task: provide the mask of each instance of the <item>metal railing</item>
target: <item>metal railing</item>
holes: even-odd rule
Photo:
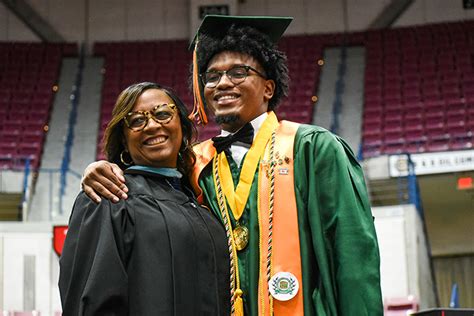
[[[77,71],[75,81],[70,98],[71,100],[71,110],[69,114],[68,129],[66,140],[64,148],[64,153],[61,165],[60,172],[60,192],[59,196],[60,202],[60,214],[63,214],[62,202],[65,192],[67,185],[67,173],[72,172],[78,174],[70,170],[69,166],[71,158],[71,152],[74,141],[74,129],[76,124],[77,118],[77,110],[80,97],[80,88],[82,81],[82,76],[84,65],[84,45],[82,45],[80,51],[79,61],[79,65]]]

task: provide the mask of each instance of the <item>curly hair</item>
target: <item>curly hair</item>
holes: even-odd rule
[[[183,138],[179,152],[179,156],[177,164],[177,169],[182,173],[186,175],[191,172],[196,159],[195,155],[192,149],[192,144],[197,140],[197,131],[195,125],[188,117],[188,112],[186,107],[179,97],[170,89],[155,83],[147,82],[142,82],[130,86],[121,92],[118,97],[112,112],[112,117],[106,128],[102,142],[104,144],[103,149],[108,161],[115,163],[122,169],[128,168],[120,159],[120,155],[125,149],[123,142],[124,136],[124,118],[134,107],[138,98],[147,90],[152,89],[157,89],[166,93],[173,101],[177,108],[181,123],[182,132]]]
[[[205,72],[212,57],[224,51],[232,51],[249,55],[256,59],[262,67],[267,77],[275,82],[275,91],[273,96],[269,101],[268,109],[273,110],[277,107],[282,98],[288,95],[289,85],[289,79],[287,63],[285,54],[277,49],[276,45],[272,43],[268,36],[253,27],[245,26],[238,26],[234,24],[229,29],[224,37],[220,39],[213,38],[204,34],[200,37],[198,45],[198,72],[201,73]]]

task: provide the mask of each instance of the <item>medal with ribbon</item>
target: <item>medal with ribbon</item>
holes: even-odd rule
[[[268,116],[257,133],[256,137],[245,158],[240,175],[239,181],[235,189],[229,165],[226,154],[222,152],[216,156],[219,176],[223,192],[236,222],[236,226],[233,232],[234,239],[237,250],[241,250],[245,248],[249,240],[249,232],[247,227],[239,224],[239,220],[241,217],[248,199],[251,187],[257,167],[274,130],[278,127],[278,121],[274,112],[269,112]]]

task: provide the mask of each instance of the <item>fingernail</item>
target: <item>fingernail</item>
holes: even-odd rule
[[[119,198],[117,197],[113,197],[112,200],[115,204],[116,203],[119,201]]]
[[[100,203],[101,201],[100,197],[99,199],[98,197],[95,201],[97,202],[95,203]]]
[[[124,192],[128,192],[128,187],[124,186],[121,188]]]
[[[128,198],[127,194],[123,193],[122,195],[121,193],[121,198],[125,200],[126,199]]]

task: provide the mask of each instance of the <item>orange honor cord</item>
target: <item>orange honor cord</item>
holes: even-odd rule
[[[197,49],[199,41],[197,39],[196,41],[193,53],[193,92],[194,106],[192,111],[188,118],[193,119],[199,124],[206,125],[208,122],[207,116],[205,112],[204,103],[202,97],[199,83],[199,79],[197,59]]]

